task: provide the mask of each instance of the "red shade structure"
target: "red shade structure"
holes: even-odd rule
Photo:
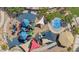
[[[40,46],[34,39],[31,41],[31,45],[29,51],[31,51],[32,50],[40,47]]]

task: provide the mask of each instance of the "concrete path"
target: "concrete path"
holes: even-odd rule
[[[75,39],[75,40],[73,48],[74,53],[79,46],[79,35],[77,35]]]
[[[66,28],[62,27],[60,31],[55,31],[53,27],[52,29],[52,25],[51,27],[50,23],[48,23],[49,30],[54,33],[57,34],[58,34],[64,31]]]
[[[6,22],[4,22],[3,31],[3,36],[4,42],[8,43],[7,42],[7,36],[6,36],[8,23],[10,22],[10,19],[7,15],[6,13],[4,18],[7,18],[3,20]]]
[[[6,15],[5,16],[6,18],[3,29],[4,32],[7,32],[7,26],[9,25],[6,25],[10,22],[10,18]]]
[[[1,11],[0,9],[0,15],[1,13],[0,17],[1,15],[0,22],[0,28],[3,26],[4,22],[4,11]]]
[[[43,51],[49,48],[56,46],[58,44],[55,42],[53,43],[52,43],[43,47],[41,47],[37,49],[32,50],[31,52],[36,52]]]

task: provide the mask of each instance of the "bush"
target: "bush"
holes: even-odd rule
[[[50,21],[56,17],[58,17],[62,19],[63,18],[63,14],[62,14],[59,12],[55,12],[47,14],[46,18],[48,22],[49,21]]]
[[[73,30],[75,34],[79,34],[79,27],[78,29],[77,27]]]
[[[5,8],[6,12],[10,15],[13,16],[14,15],[15,16],[20,13],[23,13],[21,12],[25,9],[21,7],[8,7],[10,8]]]
[[[69,52],[73,49],[70,47],[66,49],[68,50],[66,51],[70,51]]]
[[[4,50],[7,50],[8,48],[9,47],[5,44],[2,44],[1,48]]]

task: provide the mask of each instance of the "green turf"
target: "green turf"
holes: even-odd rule
[[[70,10],[73,15],[75,15],[79,16],[79,7],[69,7],[68,10]]]

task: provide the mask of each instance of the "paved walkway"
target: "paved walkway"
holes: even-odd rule
[[[75,40],[73,48],[74,53],[79,46],[79,35],[77,35],[75,39]]]
[[[37,52],[47,50],[47,49],[55,46],[56,45],[58,44],[55,42],[53,43],[52,43],[48,45],[41,47],[37,49],[35,49],[31,52]]]
[[[4,22],[4,12],[0,10],[0,18],[1,16],[0,21],[0,28],[3,26]]]
[[[67,29],[62,27],[60,31],[55,31],[51,26],[49,22],[48,24],[49,30],[54,33],[57,34],[58,34],[64,31],[64,30]]]

